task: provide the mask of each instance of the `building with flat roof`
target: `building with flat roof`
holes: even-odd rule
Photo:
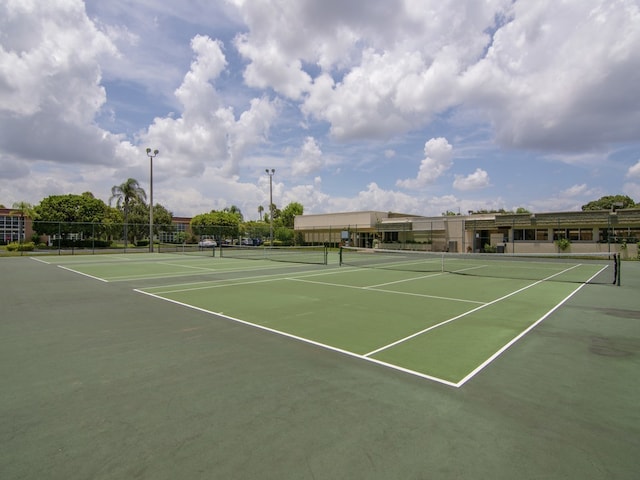
[[[295,231],[308,243],[346,244],[364,248],[383,248],[462,252],[553,253],[558,252],[558,240],[569,241],[569,250],[573,253],[602,252],[620,252],[633,257],[637,257],[637,245],[640,238],[640,209],[622,209],[541,213],[493,213],[429,217],[391,212],[368,211],[305,215],[295,216]]]

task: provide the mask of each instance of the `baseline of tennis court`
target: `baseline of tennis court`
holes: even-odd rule
[[[566,273],[560,269],[539,280],[470,277],[438,272],[383,271],[364,268],[278,264],[269,261],[187,257],[179,255],[149,255],[128,259],[66,259],[58,263],[61,267],[102,281],[130,282],[137,292],[223,317],[255,327],[455,387],[462,386],[580,289],[584,284],[545,281]],[[591,266],[582,271],[584,282],[599,272],[600,266]],[[575,268],[571,267],[571,281],[575,281]]]

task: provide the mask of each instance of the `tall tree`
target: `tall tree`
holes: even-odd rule
[[[614,207],[621,208],[632,208],[638,205],[632,199],[625,195],[610,195],[608,196],[604,196],[597,200],[592,201],[586,204],[581,207],[582,211],[595,210],[610,210]]]
[[[264,207],[261,205],[258,206],[259,220],[263,220],[263,217]]]
[[[269,223],[271,221],[270,218],[271,210],[273,213],[273,217],[274,225],[278,226],[278,221],[280,218],[282,211],[278,209],[275,203],[271,204],[271,209],[270,207],[269,212],[264,214],[264,221]]]
[[[144,203],[146,200],[146,193],[137,180],[130,178],[127,181],[120,185],[113,186],[111,192],[112,194],[109,200],[109,204],[110,206],[113,200],[117,200],[116,204],[118,208],[123,210],[124,218],[124,234],[125,242],[128,242],[128,231],[127,227],[129,214],[132,203]]]
[[[213,236],[218,239],[222,239],[225,237],[236,238],[238,235],[241,218],[237,213],[233,213],[226,211],[212,211],[212,212],[194,216],[191,221],[192,231],[197,235],[204,235]]]
[[[231,205],[233,206],[225,208],[224,207],[223,212],[234,214],[238,216],[240,222],[244,221],[243,220],[243,215],[240,209],[240,208],[235,205]]]
[[[129,228],[129,233],[133,240],[141,238],[147,238],[149,233],[148,225],[149,215],[149,206],[145,203],[135,202],[130,206],[129,219],[130,223]],[[173,231],[172,219],[173,215],[165,207],[157,203],[153,206],[154,231],[157,235],[161,230],[166,232]]]
[[[287,205],[281,212],[280,217],[282,226],[289,228],[294,228],[294,219],[296,215],[302,215],[304,211],[303,205],[297,202],[292,202]]]
[[[41,234],[58,235],[65,236],[69,233],[77,233],[87,237],[95,234],[95,224],[102,222],[108,213],[109,207],[101,200],[85,194],[81,195],[67,194],[69,195],[53,195],[45,198],[35,208],[38,218],[34,225],[34,229]]]

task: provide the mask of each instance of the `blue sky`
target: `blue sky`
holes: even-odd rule
[[[90,192],[108,202],[111,188],[132,176],[148,191],[150,167],[145,148],[161,150],[154,162],[154,200],[178,215],[188,216],[237,205],[248,219],[258,218],[258,206],[268,207],[269,180],[264,170],[274,168],[273,199],[279,208],[296,201],[309,213],[378,210],[439,216],[442,212],[523,207],[535,212],[573,210],[604,195],[625,194],[640,202],[640,6],[637,0],[510,1],[506,0],[238,0],[126,1],[120,0],[4,0],[0,5],[0,203],[8,206],[21,200],[36,204],[47,195]]]

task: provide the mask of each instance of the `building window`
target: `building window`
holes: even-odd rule
[[[593,229],[589,228],[574,228],[566,230],[566,237],[571,241],[593,241]]]
[[[388,243],[391,242],[398,242],[398,238],[399,238],[398,232],[384,232],[384,241]]]
[[[25,225],[20,225],[20,218],[16,216],[7,215],[9,216],[2,215],[4,216],[0,216],[0,243],[7,244],[15,241],[19,241],[21,237],[24,239]]]
[[[583,241],[593,241],[593,229],[591,228],[583,228],[581,229],[580,230],[580,240]]]
[[[637,243],[640,239],[640,228],[632,227],[617,227],[609,229],[600,229],[600,241],[604,242],[619,243]]]
[[[553,234],[553,240],[555,241],[568,238],[568,234],[566,229],[554,229]]]
[[[548,229],[514,229],[514,241],[548,241]]]
[[[536,229],[536,240],[539,241],[548,241],[549,239],[549,234],[548,229]]]

